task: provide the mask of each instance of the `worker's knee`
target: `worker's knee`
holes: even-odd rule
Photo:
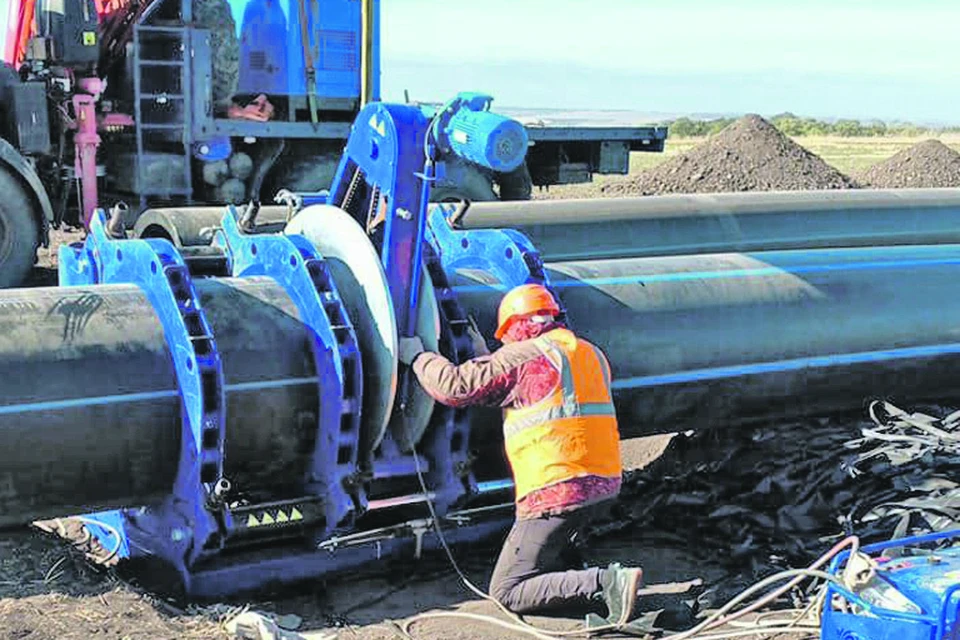
[[[515,607],[518,603],[515,595],[517,585],[511,581],[499,580],[495,576],[490,585],[489,593],[492,598],[508,609],[516,612]]]

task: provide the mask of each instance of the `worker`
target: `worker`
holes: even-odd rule
[[[441,354],[426,352],[417,337],[400,340],[400,360],[412,370],[424,390],[438,402],[453,407],[481,405],[503,408],[505,446],[515,483],[515,521],[504,544],[491,579],[490,595],[515,613],[531,613],[597,602],[606,604],[610,624],[626,624],[632,615],[643,571],[614,564],[606,568],[573,568],[568,559],[589,523],[610,507],[620,490],[622,469],[619,448],[619,431],[612,401],[609,363],[600,349],[575,335],[558,320],[559,306],[550,292],[542,285],[528,284],[510,290],[501,301],[495,337],[504,344],[491,355],[475,329],[470,332],[480,355],[456,367]]]

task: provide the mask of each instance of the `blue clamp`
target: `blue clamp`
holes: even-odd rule
[[[427,266],[435,287],[439,305],[444,317],[441,347],[447,347],[445,355],[457,364],[474,356],[472,343],[466,332],[469,318],[459,303],[457,292],[467,285],[451,285],[449,278],[461,269],[482,272],[491,277],[489,286],[505,293],[514,287],[529,283],[539,283],[551,289],[540,255],[526,236],[514,230],[481,230],[461,231],[453,229],[448,223],[443,205],[433,205],[428,215],[425,233],[426,244],[424,251]],[[469,437],[469,419],[466,411],[437,407],[427,435],[427,454],[442,461],[452,458],[448,464],[438,464],[436,474],[447,473],[442,477],[435,478],[432,483],[450,493],[462,483],[470,497],[479,491],[474,474],[469,471],[469,458],[457,446]],[[554,293],[559,305],[561,299]]]
[[[422,263],[421,250],[426,199],[429,193],[429,174],[425,173],[424,140],[428,123],[422,112],[414,106],[371,103],[358,113],[330,191],[329,203],[346,211],[368,230],[376,223],[382,221],[382,237],[373,241],[380,254],[394,306],[401,336],[412,336]]]
[[[225,402],[222,366],[216,344],[185,263],[173,245],[165,239],[112,239],[106,232],[106,219],[103,209],[94,211],[86,243],[60,247],[59,255],[59,275],[62,286],[79,286],[97,284],[134,284],[144,291],[159,318],[171,353],[184,410],[184,448],[172,494],[162,504],[130,511],[95,514],[115,525],[123,522],[123,535],[133,545],[141,535],[144,545],[157,550],[157,537],[165,541],[157,551],[183,574],[205,547],[217,547],[222,531],[218,522],[223,507],[220,498],[225,489],[223,478],[223,448],[225,428]]]
[[[454,274],[458,269],[481,271],[491,276],[496,281],[488,286],[504,293],[517,286],[532,283],[541,284],[551,290],[563,310],[559,296],[553,291],[541,257],[534,245],[524,234],[512,229],[457,230],[450,227],[444,205],[434,205],[428,215],[425,237],[438,255],[443,271],[448,274]]]
[[[356,512],[366,509],[366,497],[359,479],[358,466],[362,390],[362,364],[355,331],[326,264],[309,241],[299,235],[247,235],[240,230],[236,208],[231,205],[223,217],[217,239],[226,249],[233,277],[267,276],[275,280],[295,303],[305,324],[313,332],[320,407],[311,477],[305,489],[323,499],[326,519],[325,535],[352,524]]]
[[[440,513],[447,511],[465,496],[469,497],[477,492],[477,482],[470,465],[470,422],[469,409],[449,407],[438,403],[435,408],[423,437],[421,447],[431,465],[425,476],[426,485],[435,493],[434,501]],[[448,283],[437,254],[429,244],[423,247],[424,263],[433,285],[441,318],[440,352],[454,364],[460,364],[476,356],[472,340],[467,332],[469,320]]]

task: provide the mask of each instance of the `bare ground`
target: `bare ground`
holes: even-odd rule
[[[0,639],[75,640],[86,638],[210,640],[227,637],[209,610],[187,613],[172,604],[139,592],[83,558],[90,545],[78,550],[60,539],[31,528],[3,533],[0,540]],[[306,638],[340,637],[373,640],[404,637],[397,624],[419,613],[458,611],[504,618],[493,605],[481,600],[462,587],[445,557],[435,553],[416,565],[373,567],[348,578],[299,587],[270,602],[227,602],[229,606],[249,605],[257,610],[280,615],[293,614],[302,619],[299,631]],[[595,540],[586,551],[587,561],[603,565],[615,561],[644,567],[646,583],[672,582],[700,578],[710,581],[724,576],[722,567],[705,565],[688,552],[643,531],[628,531]],[[528,637],[493,625],[454,618],[422,620],[410,628],[414,638],[454,640]],[[482,589],[487,586],[500,541],[495,539],[484,545],[456,550],[457,560],[471,581]],[[660,458],[673,436],[663,435],[623,442],[624,467],[637,470]],[[574,630],[582,623],[581,611],[572,618],[529,617],[531,623],[553,630]]]
[[[88,562],[82,553],[50,535],[32,529],[4,532],[0,540],[0,639],[75,640],[90,638],[126,638],[130,640],[176,639],[203,640],[224,637],[215,624],[196,617],[181,617],[158,601],[137,592]]]

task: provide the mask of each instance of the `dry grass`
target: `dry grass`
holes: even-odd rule
[[[835,136],[793,137],[794,141],[825,160],[829,164],[846,174],[857,173],[883,161],[900,151],[929,138],[935,138],[960,152],[960,134],[943,134],[938,136],[859,138],[852,138]],[[632,174],[656,166],[673,155],[683,153],[703,142],[705,138],[668,139],[666,151],[660,154],[646,153],[632,153],[630,168]]]
[[[929,138],[935,138],[960,152],[960,134],[944,134],[936,136],[861,138],[851,138],[835,136],[793,137],[794,141],[825,160],[829,164],[846,174],[857,173],[883,161],[900,151]],[[632,153],[630,171],[634,173],[656,166],[673,155],[683,153],[703,142],[706,138],[680,138],[668,140],[666,150],[663,154],[641,153]]]
[[[841,171],[849,175],[861,172],[887,159],[895,154],[924,140],[932,138],[938,139],[955,150],[960,151],[960,134],[945,134],[936,136],[865,138],[819,137],[804,137],[794,138],[797,142]]]
[[[848,175],[858,173],[883,161],[898,152],[930,138],[935,138],[960,152],[960,134],[952,133],[934,136],[867,138],[842,138],[838,136],[806,136],[792,138],[795,142],[824,159],[829,164]],[[667,140],[667,150],[663,153],[634,153],[630,159],[630,172],[633,173],[656,166],[671,156],[685,152],[703,142],[706,138],[679,138]]]

